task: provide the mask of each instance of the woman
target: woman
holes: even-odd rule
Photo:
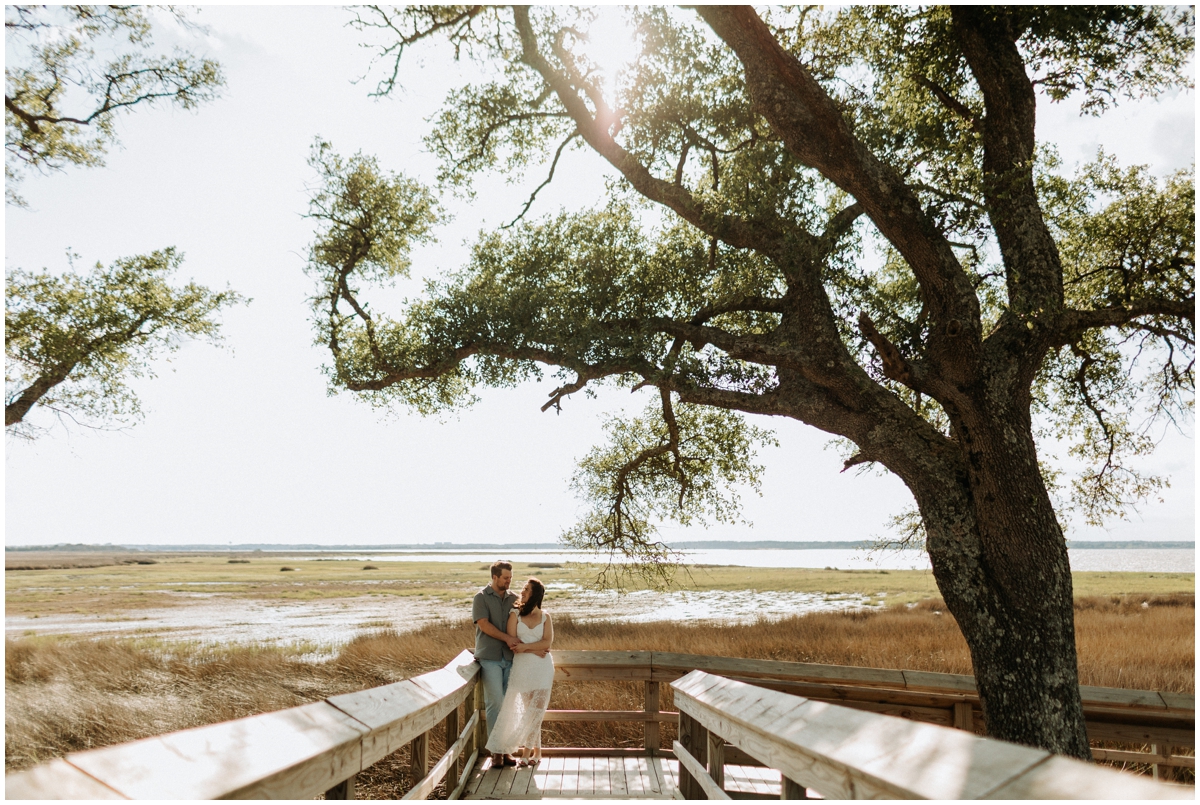
[[[541,609],[545,588],[540,579],[530,578],[522,590],[518,609],[510,613],[506,632],[522,641],[514,649],[514,659],[504,700],[494,728],[485,747],[492,754],[512,754],[519,747],[525,747],[520,765],[536,766],[541,760],[541,724],[549,702],[554,672],[553,660],[549,653],[553,640],[553,630],[550,616]]]

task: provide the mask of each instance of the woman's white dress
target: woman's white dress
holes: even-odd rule
[[[529,651],[515,654],[505,697],[495,725],[486,746],[490,753],[510,753],[523,746],[529,749],[540,749],[542,720],[549,703],[554,671],[553,659],[549,653],[543,658]],[[523,644],[536,643],[543,639],[546,617],[543,611],[541,621],[533,628],[527,627],[518,616],[517,636]]]

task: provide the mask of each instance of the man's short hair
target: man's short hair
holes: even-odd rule
[[[491,565],[491,576],[496,577],[500,576],[502,572],[506,570],[510,572],[512,571],[512,563],[502,560],[498,560]]]

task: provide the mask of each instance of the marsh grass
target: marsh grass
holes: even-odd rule
[[[313,661],[315,646],[209,646],[161,641],[28,638],[6,640],[5,765],[10,772],[71,752],[303,704],[336,694],[384,684],[440,667],[474,641],[473,628],[465,623],[435,623],[404,634],[384,630],[355,637],[333,656]],[[582,623],[563,616],[556,620],[556,649],[647,650],[970,674],[969,654],[953,619],[935,598],[916,605],[875,612],[823,613],[747,625]],[[1075,608],[1081,684],[1194,693],[1194,594],[1164,595],[1112,595],[1078,599]],[[642,683],[556,683],[551,709],[641,710],[643,701]],[[641,746],[642,724],[558,722],[546,724],[543,741],[548,746]],[[411,786],[405,748],[358,777],[360,798],[394,798]],[[438,758],[446,742],[440,728],[434,732],[431,757]],[[664,723],[661,730],[663,745],[669,747],[675,730]],[[669,686],[662,686],[662,710],[672,710]]]

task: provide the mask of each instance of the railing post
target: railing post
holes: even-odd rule
[[[958,729],[972,732],[974,731],[973,716],[973,709],[971,703],[967,702],[956,702],[953,707],[953,719],[954,727]]]
[[[428,772],[429,768],[429,732],[427,731],[416,737],[410,744],[411,752],[411,772],[414,784],[422,780]]]
[[[660,683],[656,681],[645,681],[645,711],[647,718],[644,724],[644,745],[648,756],[653,757],[659,753],[660,747],[660,729],[657,717],[660,710]],[[650,720],[651,716],[655,720]]]
[[[781,800],[796,800],[809,799],[807,792],[806,787],[785,776],[781,776]]]
[[[351,800],[355,799],[354,787],[355,779],[355,775],[351,775],[348,779],[334,786],[326,791],[325,796],[325,800]]]
[[[457,739],[460,731],[460,706],[455,707],[447,716],[444,723],[445,733],[444,747],[447,752]],[[452,764],[449,776],[455,782],[461,774],[463,759],[461,756]]]
[[[473,707],[479,713],[475,733],[475,748],[481,756],[486,752],[486,745],[488,738],[488,729],[486,721],[486,711],[484,693],[484,687],[482,683],[482,672],[479,673],[475,687],[473,701]]]
[[[696,720],[680,711],[679,741],[686,751],[690,754],[700,763],[702,767],[707,765],[708,750],[708,730]],[[679,788],[685,799],[705,799],[703,789],[680,764],[680,781]]]
[[[724,756],[725,740],[709,730],[707,743],[708,765],[709,775],[717,786],[723,789],[724,785]]]
[[[680,710],[678,726],[678,741],[689,753],[693,751],[694,744],[693,733],[695,722],[693,718]],[[685,800],[694,798],[693,791],[696,784],[692,776],[681,761],[678,765],[678,790]]]

